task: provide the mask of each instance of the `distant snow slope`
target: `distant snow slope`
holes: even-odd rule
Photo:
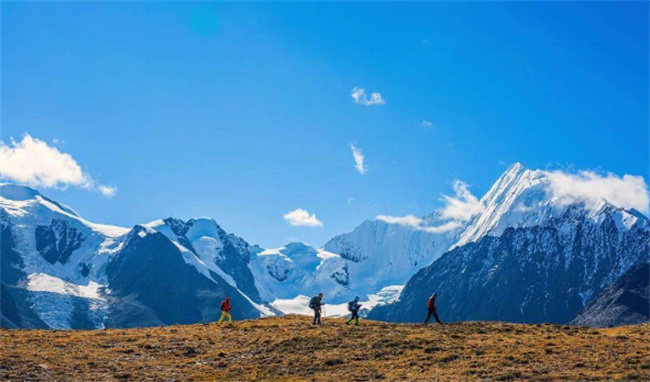
[[[378,293],[369,295],[358,302],[362,305],[360,312],[363,317],[374,307],[394,302],[400,295],[403,286],[388,286],[383,288]],[[309,302],[312,296],[300,295],[289,299],[275,299],[271,304],[272,306],[286,314],[290,314],[313,315],[313,311],[309,307]],[[341,317],[349,315],[347,307],[347,302],[337,303],[329,303],[326,298],[324,299],[325,305],[322,315],[328,317]]]
[[[345,299],[349,294],[346,287],[349,277],[346,263],[340,256],[321,249],[316,249],[304,243],[294,242],[281,248],[264,250],[260,248],[254,249],[250,267],[255,279],[255,284],[264,300],[271,301],[278,299],[291,299],[300,295],[314,295],[320,292],[324,292],[328,299]]]
[[[337,236],[325,244],[324,249],[330,252],[339,254],[345,262],[349,276],[349,282],[345,288],[351,292],[345,296],[356,294],[361,296],[376,293],[383,288],[390,285],[402,285],[422,267],[428,265],[446,251],[454,242],[458,231],[432,232],[398,224],[391,224],[378,220],[364,222],[350,233]]]

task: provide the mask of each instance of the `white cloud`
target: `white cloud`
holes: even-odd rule
[[[453,230],[462,226],[462,223],[454,221],[447,222],[438,226],[428,226],[424,220],[413,215],[408,215],[400,217],[396,216],[378,215],[375,219],[391,224],[395,224],[410,227],[419,230],[431,233],[441,233]]]
[[[104,196],[108,198],[115,196],[117,192],[117,188],[115,187],[108,186],[104,185],[99,185],[97,188],[100,193]]]
[[[382,97],[380,93],[376,92],[371,93],[369,99],[365,89],[358,87],[354,87],[351,92],[351,96],[356,104],[367,106],[376,105],[384,105],[386,102]]]
[[[25,134],[21,142],[16,142],[12,137],[10,145],[0,142],[0,160],[2,164],[2,170],[1,175],[3,179],[10,179],[18,182],[40,187],[64,187],[68,185],[74,185],[89,188],[92,184],[90,177],[84,173],[79,165],[69,154],[60,152],[57,148],[50,146],[45,142]]]
[[[114,196],[118,189],[102,185],[96,185],[91,176],[84,172],[81,167],[71,155],[63,152],[41,140],[25,134],[21,141],[17,142],[12,138],[9,144],[0,141],[0,161],[1,165],[0,178],[36,187],[51,188],[64,188],[68,186],[77,186],[92,190],[96,189],[104,195],[109,197]]]
[[[549,186],[551,191],[560,198],[559,202],[569,204],[576,202],[582,202],[593,206],[603,199],[618,207],[633,208],[647,214],[649,209],[650,201],[647,184],[642,176],[627,175],[619,176],[610,172],[603,175],[590,171],[583,171],[573,174],[560,171],[553,171],[547,173],[551,181]]]
[[[309,214],[309,212],[303,209],[299,208],[283,215],[283,218],[287,221],[293,226],[321,227],[323,227],[323,222],[318,220],[315,214]]]
[[[401,217],[392,216],[384,215],[379,215],[375,217],[378,220],[383,221],[389,224],[395,224],[412,227],[417,228],[423,224],[423,220],[420,218],[413,215],[408,215]]]
[[[442,195],[442,201],[446,204],[438,211],[442,220],[467,221],[472,216],[481,212],[482,212],[483,208],[478,199],[469,191],[467,183],[459,180],[454,180],[453,184],[454,196]]]
[[[463,223],[458,221],[450,221],[445,223],[438,226],[430,226],[422,227],[423,230],[427,232],[434,233],[439,233],[446,232],[454,230],[463,226]]]
[[[427,129],[431,129],[432,127],[432,122],[425,120],[423,120],[420,125],[421,128]]]
[[[401,217],[382,215],[376,216],[376,219],[391,224],[397,224],[432,233],[442,233],[461,228],[470,217],[482,211],[482,207],[478,199],[469,191],[468,186],[465,182],[458,180],[453,181],[454,196],[443,195],[442,200],[445,205],[437,211],[439,221],[445,222],[436,226],[427,225],[426,221],[413,215],[408,215]]]
[[[355,163],[355,168],[360,174],[364,174],[367,172],[367,168],[366,168],[364,163],[365,157],[362,152],[361,149],[358,148],[353,144],[352,143],[351,148]]]

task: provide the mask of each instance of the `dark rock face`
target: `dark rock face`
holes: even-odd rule
[[[72,225],[65,221],[61,220],[52,220],[51,226],[37,226],[35,231],[36,247],[43,257],[46,260],[52,264],[56,262],[65,263],[68,259],[74,250],[80,248],[83,241],[83,237],[80,232],[75,229]]]
[[[571,324],[595,327],[608,327],[637,324],[650,321],[650,265],[646,263],[633,267],[616,281],[608,286],[596,296],[578,316],[573,320]]]
[[[31,308],[27,302],[26,296],[28,292],[27,291],[9,286],[2,282],[0,285],[0,327],[12,329],[14,328],[33,329],[47,329],[48,327]]]
[[[87,264],[83,263],[82,262],[79,266],[79,274],[83,276],[83,277],[87,277],[88,276],[90,272],[90,268]]]
[[[406,285],[398,301],[392,304],[378,307],[370,313],[369,318],[403,322],[419,322],[425,317],[427,298],[435,291],[438,295],[439,314],[443,320],[453,321],[466,320],[490,320],[539,323],[543,322],[564,323],[570,322],[592,297],[635,264],[647,262],[650,249],[650,236],[647,219],[640,220],[630,229],[620,233],[610,215],[597,224],[568,210],[564,216],[545,225],[526,228],[509,228],[499,237],[484,237],[476,242],[452,250],[427,267],[419,271]]]
[[[239,319],[259,317],[259,312],[246,299],[224,280],[215,274],[209,275],[213,280],[200,273],[193,267],[184,262],[183,253],[161,233],[147,233],[145,228],[137,225],[131,232],[123,247],[107,267],[107,274],[111,291],[110,297],[108,327],[125,327],[185,324],[214,321],[219,313],[219,302],[226,296],[230,296],[234,307],[233,318]]]
[[[255,301],[262,302],[258,291],[255,285],[254,277],[248,266],[250,262],[250,252],[248,248],[248,244],[242,239],[232,234],[226,234],[220,229],[220,236],[224,245],[221,258],[220,256],[215,263],[225,272],[231,276],[236,282],[239,289]]]
[[[48,327],[37,315],[32,309],[26,299],[27,291],[14,287],[26,276],[22,270],[23,262],[21,255],[15,248],[15,242],[10,223],[4,211],[0,211],[0,323],[0,327],[5,328],[46,328]]]
[[[23,261],[20,253],[16,251],[14,237],[11,228],[11,224],[7,219],[6,214],[2,211],[0,211],[0,279],[4,284],[11,285],[15,285],[24,275],[21,269],[23,266]]]
[[[279,281],[283,281],[285,280],[291,275],[292,271],[291,269],[284,267],[273,266],[276,264],[269,264],[266,268],[269,274],[277,280]]]
[[[215,223],[219,238],[223,244],[221,251],[221,255],[215,259],[215,264],[219,266],[222,270],[233,278],[237,284],[238,288],[256,302],[262,302],[255,284],[254,277],[248,266],[251,256],[249,245],[246,241],[235,235],[226,233],[222,228]],[[196,219],[191,219],[184,223],[181,219],[170,218],[163,220],[172,230],[178,238],[180,244],[197,255],[197,252],[187,237],[188,232],[196,223]]]
[[[345,265],[342,269],[341,271],[338,271],[332,274],[331,276],[337,283],[341,285],[346,286],[349,284],[349,273],[347,265]]]

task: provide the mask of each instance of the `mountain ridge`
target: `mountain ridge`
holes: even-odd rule
[[[0,183],[0,215],[3,231],[2,281],[6,295],[19,296],[35,309],[36,316],[44,314],[51,327],[68,328],[73,317],[78,317],[86,326],[137,325],[137,319],[128,319],[128,313],[140,317],[144,325],[158,325],[211,321],[216,314],[219,296],[229,295],[237,301],[239,318],[308,312],[306,305],[309,296],[324,291],[330,314],[346,315],[345,302],[355,296],[360,296],[366,312],[376,307],[371,316],[389,319],[393,316],[380,313],[404,302],[402,297],[412,292],[407,287],[427,269],[458,249],[474,248],[482,239],[497,243],[506,233],[519,232],[521,243],[542,232],[552,232],[557,248],[538,259],[553,265],[555,255],[568,264],[575,258],[582,258],[584,269],[591,269],[600,258],[618,261],[615,272],[623,272],[640,260],[638,256],[608,254],[633,228],[640,236],[641,244],[629,242],[624,245],[646,245],[650,226],[648,219],[637,210],[618,207],[604,200],[588,200],[560,194],[553,185],[553,174],[547,171],[527,169],[517,162],[502,174],[464,221],[453,220],[438,212],[408,220],[392,217],[365,221],[349,233],[337,235],[319,249],[297,241],[276,249],[262,248],[223,230],[214,219],[206,217],[183,220],[171,217],[137,225],[130,229],[87,222],[70,208],[46,197],[30,187]],[[181,300],[173,313],[154,294],[168,283],[178,286],[185,298],[197,304],[189,321],[179,315]],[[607,232],[601,233],[603,244],[585,256],[589,241],[576,247],[574,242],[583,229],[597,230],[604,225]],[[589,290],[573,292],[570,298],[581,308],[606,285],[596,284],[583,278],[585,283],[591,282]],[[150,280],[140,283],[128,274],[136,269]],[[548,239],[538,238],[536,244],[543,252],[549,248]],[[153,274],[141,260],[149,258],[149,267],[168,266]],[[159,265],[153,255],[154,248],[165,255]],[[601,279],[610,282],[620,275],[612,272]],[[485,248],[485,253],[472,256],[488,256],[493,263],[495,255]],[[445,260],[448,265],[459,267],[462,261],[452,262]],[[522,260],[511,259],[511,265]],[[120,268],[119,263],[132,264]]]

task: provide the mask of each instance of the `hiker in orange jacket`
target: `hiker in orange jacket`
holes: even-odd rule
[[[433,293],[431,297],[429,298],[428,303],[428,313],[424,321],[425,326],[427,324],[431,316],[433,316],[438,323],[442,325],[443,325],[437,313],[436,298],[437,300],[437,293]]]
[[[230,297],[225,297],[227,298],[223,301],[222,301],[220,306],[221,312],[221,316],[217,323],[217,324],[221,324],[224,320],[226,318],[228,322],[228,326],[232,324],[232,318],[230,312],[232,310],[232,306],[230,305],[230,301],[231,301]]]

